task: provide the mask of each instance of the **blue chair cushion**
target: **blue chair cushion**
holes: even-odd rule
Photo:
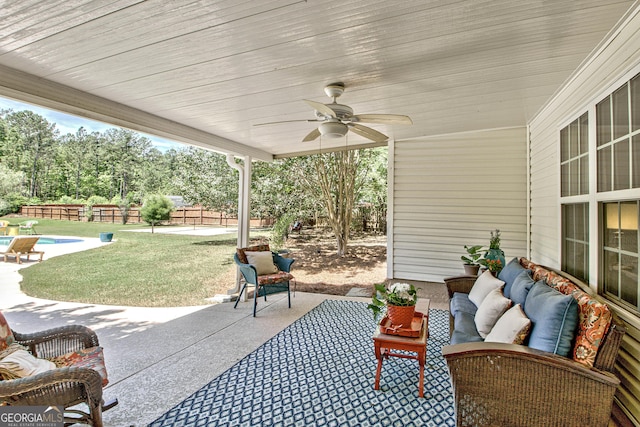
[[[516,304],[520,304],[524,308],[527,296],[534,284],[535,283],[531,276],[531,272],[528,270],[523,270],[513,281],[510,292],[510,299]]]
[[[517,258],[514,257],[499,273],[498,276],[499,279],[505,282],[505,286],[503,290],[503,293],[505,297],[512,299],[510,295],[512,285],[516,277],[524,271],[526,270],[520,264]]]
[[[533,285],[526,298],[524,309],[526,315],[533,322],[527,346],[533,348],[567,357],[569,357],[572,349],[572,343],[578,322],[578,307],[577,302],[572,296],[563,294],[540,281]]]
[[[451,336],[450,341],[451,345],[472,342],[479,342],[483,341],[476,328],[474,319],[474,315],[464,312],[460,312],[455,316],[454,323],[454,331]]]
[[[468,294],[464,293],[455,292],[452,297],[450,301],[450,311],[452,316],[456,317],[458,313],[463,312],[473,315],[475,315],[477,308],[474,303],[469,300]]]

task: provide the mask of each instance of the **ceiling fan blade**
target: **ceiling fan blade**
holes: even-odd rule
[[[409,125],[413,124],[411,118],[405,115],[387,114],[360,114],[353,117],[355,122],[364,123],[389,124],[398,124]]]
[[[260,126],[278,124],[286,123],[301,122],[319,122],[323,120],[313,119],[300,119],[298,120],[289,120],[281,121],[269,122],[253,124],[253,126]]]
[[[385,135],[371,128],[357,124],[349,123],[350,130],[359,135],[375,142],[384,142],[388,140],[388,136]]]
[[[321,135],[319,130],[320,129],[316,128],[303,138],[302,142],[308,142],[312,141],[316,139]]]
[[[337,117],[335,113],[331,108],[324,104],[317,102],[305,99],[304,101],[313,108],[317,111],[326,116],[334,118],[338,118]]]

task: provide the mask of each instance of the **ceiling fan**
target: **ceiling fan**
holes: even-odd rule
[[[308,100],[303,100],[315,110],[316,119],[296,120],[258,124],[256,126],[269,124],[304,121],[309,122],[322,122],[319,126],[304,137],[303,142],[313,141],[322,135],[329,138],[341,138],[350,130],[354,133],[375,142],[384,142],[388,140],[387,136],[376,130],[359,123],[388,124],[398,124],[409,125],[413,123],[409,116],[390,114],[364,114],[354,115],[352,108],[346,105],[337,103],[336,99],[344,93],[345,87],[344,83],[338,82],[327,85],[324,89],[325,93],[334,101],[329,104]]]

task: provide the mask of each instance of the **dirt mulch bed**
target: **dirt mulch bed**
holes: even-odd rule
[[[296,279],[296,291],[330,294],[335,295],[345,295],[354,287],[373,290],[374,284],[385,282],[386,276],[386,236],[382,235],[360,234],[353,235],[348,246],[347,254],[341,258],[336,254],[337,248],[335,240],[330,233],[308,229],[304,229],[299,233],[293,233],[287,241],[286,247],[290,252],[288,256],[296,260],[291,269]]]

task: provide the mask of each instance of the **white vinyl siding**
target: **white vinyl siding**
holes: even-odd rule
[[[526,255],[526,212],[527,204],[526,127],[513,128],[466,133],[396,142],[394,146],[392,209],[393,220],[391,233],[392,245],[390,275],[399,279],[429,281],[442,281],[444,277],[462,274],[463,269],[460,257],[464,252],[464,245],[488,244],[491,230],[500,229],[502,233],[502,248],[508,258]]]
[[[547,104],[529,123],[530,147],[530,199],[531,261],[559,269],[561,261],[561,221],[560,134],[562,129],[585,112],[589,113],[590,136],[594,136],[596,132],[596,104],[612,93],[640,71],[640,10],[637,6],[620,23]],[[640,349],[640,318],[622,307],[612,303],[613,308],[627,324],[627,331],[619,356],[618,370],[622,383],[616,395],[619,404],[636,425],[640,425]],[[586,195],[563,197],[561,203],[589,203],[589,274],[590,286],[597,290],[601,263],[598,240],[598,202],[640,199],[640,189],[630,189],[601,193],[596,192],[596,157],[590,154],[589,159],[590,193]],[[590,138],[589,154],[596,152],[596,138]]]

